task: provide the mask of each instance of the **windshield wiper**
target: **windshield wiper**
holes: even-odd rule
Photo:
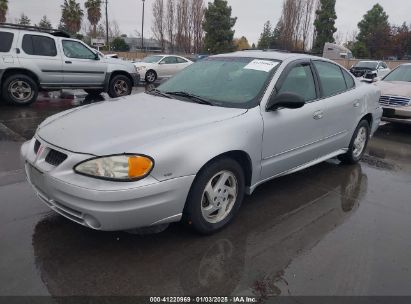
[[[168,94],[161,91],[157,89],[152,89],[152,90],[145,92],[148,94],[160,96],[171,99],[173,98]]]
[[[187,92],[182,91],[178,91],[176,92],[166,92],[165,94],[177,96],[186,98],[197,103],[207,105],[214,106],[214,104],[210,101],[204,98]]]

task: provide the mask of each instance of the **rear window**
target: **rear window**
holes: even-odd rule
[[[11,48],[14,36],[14,34],[13,33],[5,32],[0,31],[0,52],[9,52]]]
[[[25,53],[29,55],[46,56],[48,56],[53,57],[57,55],[57,51],[55,43],[55,41],[49,37],[33,35],[24,35],[22,45],[22,47]]]

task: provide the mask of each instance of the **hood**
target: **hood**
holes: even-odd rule
[[[380,81],[375,83],[375,84],[381,91],[381,95],[398,96],[411,98],[411,82],[393,81]]]
[[[244,114],[247,110],[204,105],[153,96],[142,93],[136,95],[86,106],[51,117],[40,126],[37,133],[42,139],[58,147],[75,152],[97,155],[104,155],[122,153],[138,153],[129,150],[162,139],[168,139],[173,135],[201,126],[228,119]]]

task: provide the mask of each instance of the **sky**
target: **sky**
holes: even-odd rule
[[[363,15],[376,3],[380,3],[388,14],[390,23],[394,24],[411,23],[411,0],[337,0],[336,9],[338,18],[336,24],[340,36],[344,41],[346,36],[350,34],[357,29],[357,24],[361,20]],[[257,42],[265,22],[269,20],[275,25],[280,17],[283,0],[228,0],[233,10],[233,16],[238,17],[235,29],[235,37],[239,37],[243,36],[247,37],[250,43]],[[9,21],[15,21],[23,12],[32,20],[32,23],[38,23],[43,15],[47,15],[55,27],[59,22],[61,13],[60,6],[64,1],[62,0],[9,0]],[[130,36],[134,36],[136,30],[141,32],[142,14],[142,1],[138,0],[109,0],[109,19],[117,21],[122,32]],[[151,37],[151,26],[152,18],[151,5],[154,0],[146,0],[145,37]],[[84,4],[85,0],[78,0],[84,9]]]

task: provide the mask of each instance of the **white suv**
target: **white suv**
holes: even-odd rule
[[[83,89],[90,94],[99,94],[106,91],[111,97],[118,97],[131,94],[132,87],[139,83],[140,78],[133,64],[119,59],[113,59],[101,57],[82,41],[70,38],[68,34],[61,31],[40,29],[32,27],[2,23],[0,27],[0,91],[2,99],[9,103],[17,105],[27,105],[36,101],[39,90],[78,89]]]

